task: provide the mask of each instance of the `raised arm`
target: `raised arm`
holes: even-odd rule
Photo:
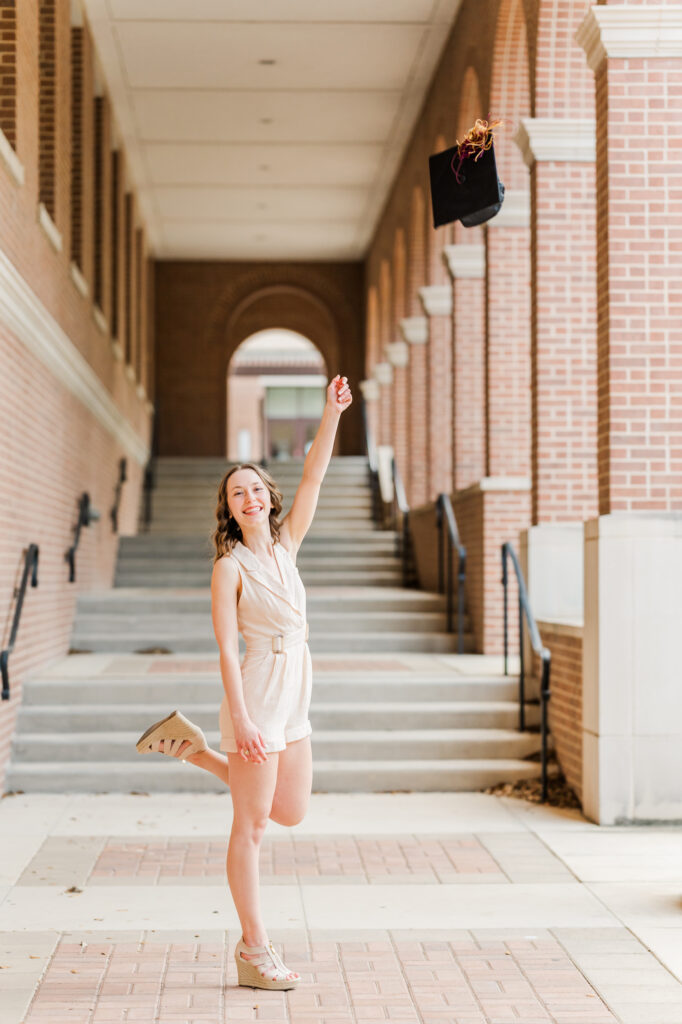
[[[302,478],[297,490],[290,510],[282,522],[282,538],[286,546],[293,546],[295,552],[299,547],[312,522],[318,501],[320,487],[330,460],[340,415],[352,402],[352,397],[346,376],[342,378],[337,374],[327,387],[327,398],[320,425],[304,461]]]

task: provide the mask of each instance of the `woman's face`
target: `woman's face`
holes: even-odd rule
[[[227,497],[228,507],[239,526],[244,530],[255,524],[267,522],[272,505],[269,489],[257,473],[251,469],[242,469],[234,472],[230,477],[227,484]]]

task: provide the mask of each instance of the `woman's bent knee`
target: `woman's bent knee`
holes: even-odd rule
[[[231,837],[236,839],[260,843],[266,830],[268,817],[258,817],[245,819],[235,818],[233,822],[231,833]]]

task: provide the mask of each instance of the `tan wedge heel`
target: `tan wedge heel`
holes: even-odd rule
[[[238,985],[264,989],[285,990],[294,988],[298,985],[300,978],[287,978],[290,972],[270,941],[265,946],[249,947],[244,943],[242,936],[236,947],[234,956],[237,965]],[[251,955],[261,954],[256,960],[246,960],[241,957],[242,952]]]
[[[209,749],[203,732],[178,711],[174,710],[170,715],[149,727],[137,741],[136,748],[139,753],[159,752],[173,756],[181,744],[187,740],[192,745],[184,751],[182,756],[185,757]],[[160,750],[159,743],[164,740],[164,749]]]

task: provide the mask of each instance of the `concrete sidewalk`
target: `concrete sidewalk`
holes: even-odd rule
[[[14,795],[0,801],[0,1018],[3,1024],[133,1024],[218,1024],[263,1020],[332,1024],[384,1020],[416,1024],[574,1024],[682,1024],[682,828],[604,829],[585,822],[577,812],[558,811],[482,794],[314,794],[306,821],[291,830],[269,823],[261,858],[264,914],[272,941],[282,943],[285,961],[303,976],[296,991],[268,992],[237,987],[233,951],[241,931],[225,879],[225,857],[232,805],[227,795]]]

